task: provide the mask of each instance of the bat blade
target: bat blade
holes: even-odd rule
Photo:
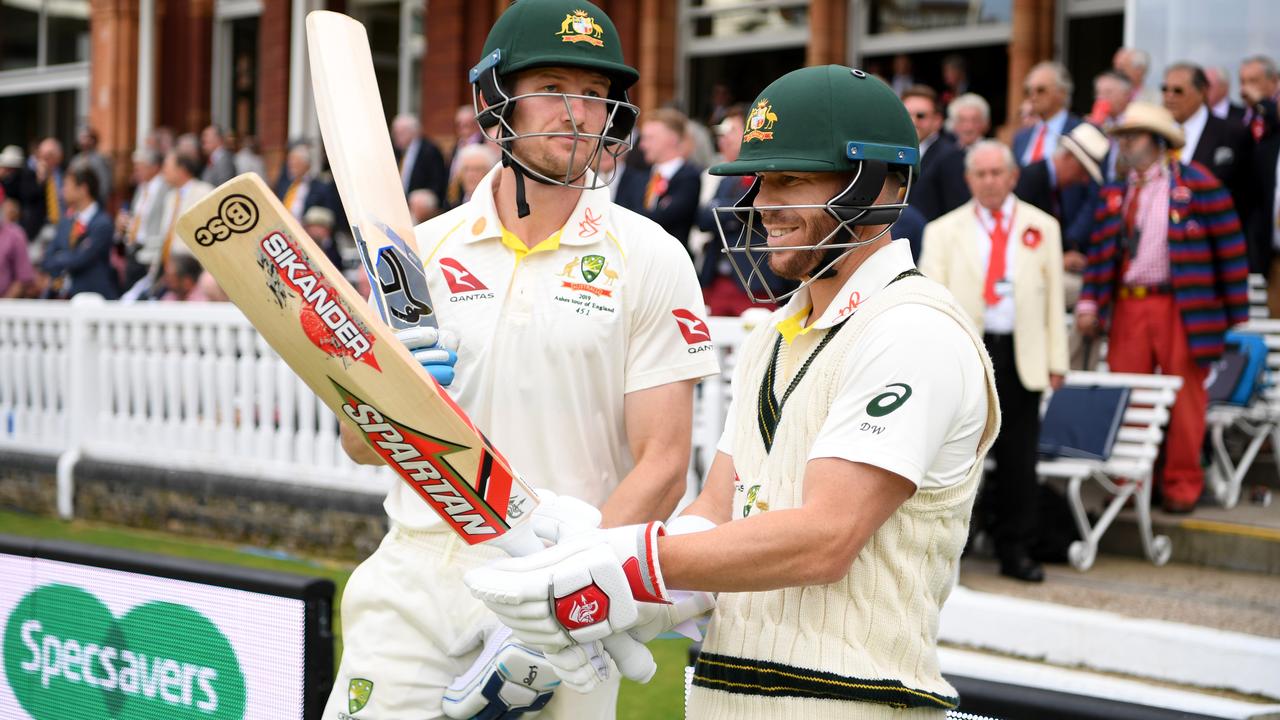
[[[504,457],[493,448],[462,410],[424,370],[262,181],[250,172],[221,186],[178,219],[177,233],[274,350],[341,419],[358,429],[388,465],[469,544],[496,542],[505,548],[513,544],[527,546],[532,535],[527,519],[538,502],[536,495],[513,471]]]
[[[325,149],[380,315],[395,330],[422,325],[437,325],[422,264],[417,254],[411,218],[383,111],[365,26],[344,14],[315,10],[307,15],[307,38],[313,89]]]

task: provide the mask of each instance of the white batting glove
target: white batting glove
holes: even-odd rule
[[[416,361],[443,387],[449,386],[455,378],[455,369],[459,339],[455,334],[448,330],[426,326],[403,329],[395,333],[400,342],[406,346]]]
[[[531,719],[548,703],[561,680],[553,665],[539,652],[518,644],[512,639],[510,629],[496,622],[483,629],[487,638],[479,656],[466,673],[457,677],[446,690],[443,699],[443,711],[446,716],[460,720],[476,718]]]
[[[564,540],[597,530],[601,524],[602,516],[598,509],[586,502],[568,495],[561,495],[546,489],[536,489],[539,504],[534,510],[530,520],[534,532],[537,537],[550,545],[555,545]]]
[[[572,644],[600,640],[629,629],[640,623],[639,605],[643,602],[669,603],[656,552],[656,540],[664,531],[660,521],[642,525],[624,526],[574,538],[533,555],[500,560],[468,572],[464,578],[473,595],[484,602],[523,641],[543,651],[556,652]]]
[[[692,640],[698,641],[703,638],[694,620],[715,609],[715,596],[711,593],[699,591],[668,590],[671,604],[639,603],[639,622],[627,632],[639,642],[646,643],[663,633],[673,630]],[[704,517],[693,515],[684,515],[676,518],[665,526],[666,535],[678,535],[706,531],[716,527],[714,522]]]

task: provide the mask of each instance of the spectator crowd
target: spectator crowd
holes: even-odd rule
[[[922,156],[894,233],[907,240],[922,272],[948,286],[982,333],[995,369],[1005,430],[993,451],[997,466],[979,520],[986,516],[1003,573],[1029,582],[1042,579],[1037,533],[1036,444],[1041,393],[1059,386],[1068,370],[1095,366],[1103,332],[1109,336],[1108,364],[1113,371],[1170,373],[1185,378],[1172,414],[1158,486],[1166,512],[1193,510],[1205,484],[1199,456],[1205,428],[1207,366],[1221,353],[1224,332],[1247,316],[1246,276],[1280,273],[1280,132],[1280,71],[1269,56],[1248,56],[1236,67],[1241,97],[1230,97],[1231,70],[1181,61],[1157,70],[1143,50],[1121,47],[1107,70],[1092,78],[1093,103],[1083,117],[1068,107],[1076,81],[1060,62],[1042,61],[1026,75],[1019,124],[994,140],[991,105],[969,81],[963,57],[942,60],[942,88],[917,84],[907,58],[895,59],[886,82],[899,94],[916,128]],[[157,128],[132,157],[129,191],[113,193],[113,172],[92,129],[81,131],[71,160],[55,138],[0,150],[0,296],[64,299],[86,291],[126,301],[185,301],[226,299],[173,230],[181,213],[239,172],[267,173],[256,142],[210,125],[197,135]],[[627,155],[603,155],[599,171],[612,174],[610,191],[618,204],[652,219],[687,247],[711,314],[736,315],[753,305],[720,250],[718,227],[731,239],[743,228],[714,209],[734,205],[750,188],[751,178],[711,178],[704,170],[717,160],[734,161],[743,135],[754,127],[753,108],[734,103],[726,85],[716,84],[708,117],[698,121],[669,106],[641,114]],[[398,115],[389,126],[403,188],[416,224],[465,202],[500,157],[465,104],[455,113],[454,144],[445,152],[423,133],[416,116]],[[336,264],[362,278],[336,188],[312,144],[295,142],[270,186]],[[751,279],[780,295],[788,286],[765,268]],[[1268,285],[1269,314],[1280,317],[1280,281]],[[113,216],[111,199],[127,197]]]

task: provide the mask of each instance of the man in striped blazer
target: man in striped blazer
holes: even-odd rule
[[[1222,354],[1224,332],[1247,319],[1246,277],[1248,272],[1244,237],[1229,193],[1203,165],[1178,163],[1168,152],[1183,147],[1184,135],[1166,109],[1140,101],[1130,105],[1111,131],[1130,170],[1127,178],[1102,188],[1076,318],[1079,330],[1086,335],[1110,332],[1108,363],[1113,372],[1151,373],[1158,366],[1164,374],[1177,374],[1185,380],[1173,408],[1166,439],[1165,462],[1159,481],[1166,513],[1192,512],[1204,486],[1200,459],[1208,398],[1203,385],[1207,366]]]

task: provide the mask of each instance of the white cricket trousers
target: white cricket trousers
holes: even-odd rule
[[[446,687],[475,661],[483,641],[476,630],[494,617],[481,602],[473,598],[461,580],[467,570],[504,556],[501,551],[483,546],[469,546],[449,530],[411,531],[393,525],[376,552],[358,566],[346,584],[341,603],[343,650],[340,667],[323,716],[323,720],[433,720],[444,717],[441,701]],[[539,720],[614,720],[620,675],[615,669],[609,681],[587,696],[562,687],[539,715]],[[349,698],[353,680],[358,690],[372,683],[367,702],[354,713]],[[470,636],[477,637],[473,647],[456,656],[449,655]]]

